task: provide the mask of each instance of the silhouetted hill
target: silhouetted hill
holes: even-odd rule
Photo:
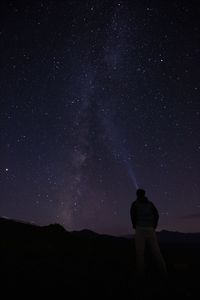
[[[63,293],[68,297],[73,292],[73,298],[77,296],[81,297],[86,296],[94,299],[98,296],[104,297],[108,295],[112,297],[116,297],[120,296],[127,299],[133,299],[137,289],[134,255],[134,239],[130,239],[98,234],[89,230],[75,231],[71,232],[67,231],[59,224],[53,224],[46,226],[37,226],[32,224],[0,218],[1,283],[7,294],[10,292],[20,293],[25,292],[29,295],[35,292],[38,298],[39,293],[45,292],[45,297],[51,296],[54,292],[57,298],[59,293]],[[158,233],[160,241],[161,248],[168,267],[169,272],[170,284],[167,290],[163,291],[162,285],[158,283],[159,277],[157,273],[152,258],[147,255],[147,281],[144,285],[143,290],[146,290],[148,295],[147,299],[160,299],[162,294],[162,299],[174,296],[178,298],[187,299],[189,294],[194,298],[196,292],[199,292],[196,274],[200,267],[200,244],[198,238],[198,234],[182,234],[163,231]],[[196,242],[194,243],[193,237],[195,236]]]
[[[200,243],[200,233],[185,233],[173,231],[161,230],[163,231],[157,231],[156,233],[159,241],[163,243]],[[134,234],[132,235],[125,235],[122,237],[130,239],[134,238]]]
[[[171,243],[200,243],[200,233],[183,233],[179,232],[162,230],[163,231],[157,232],[157,235],[160,242]]]

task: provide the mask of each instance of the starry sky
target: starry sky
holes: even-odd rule
[[[160,213],[159,230],[163,229],[190,232],[200,231],[200,47],[200,4],[196,1],[138,1],[89,0],[81,1],[35,1],[1,1],[0,8],[0,151],[0,215],[41,225],[60,223],[68,230],[79,230],[86,228],[101,233],[119,235],[133,232],[130,219],[130,205],[135,199],[136,187],[145,188],[148,197],[157,207]]]

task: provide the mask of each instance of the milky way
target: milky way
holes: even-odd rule
[[[102,233],[121,234],[132,232],[129,209],[134,198],[137,186],[145,188],[148,196],[158,208],[160,213],[159,229],[190,231],[200,231],[200,198],[199,177],[200,155],[200,90],[199,81],[200,41],[199,6],[196,2],[176,1],[164,5],[157,1],[153,1],[147,5],[138,1],[62,1],[33,1],[17,3],[13,0],[1,4],[1,15],[2,25],[0,34],[2,59],[0,72],[1,76],[1,168],[0,172],[1,192],[0,215],[38,224],[61,223],[67,230],[78,230],[86,228]]]

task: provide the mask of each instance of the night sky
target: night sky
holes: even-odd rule
[[[68,1],[1,1],[0,8],[0,196],[0,215],[41,225],[60,223],[68,230],[80,230],[86,228],[101,233],[119,235],[133,232],[130,217],[130,204],[135,200],[136,186],[144,188],[148,197],[157,207],[160,213],[159,230],[165,229],[187,232],[200,231],[200,17],[200,6],[199,1]]]

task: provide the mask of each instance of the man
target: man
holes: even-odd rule
[[[130,212],[131,214],[132,225],[136,232],[135,237],[136,261],[136,265],[138,273],[139,278],[141,279],[145,277],[145,267],[144,252],[147,244],[150,248],[154,257],[161,275],[166,278],[167,274],[166,267],[164,260],[161,254],[156,235],[155,230],[158,224],[159,216],[158,212],[156,208],[153,203],[149,201],[145,195],[145,191],[142,189],[138,189],[136,195],[137,193],[137,199],[132,203]]]

